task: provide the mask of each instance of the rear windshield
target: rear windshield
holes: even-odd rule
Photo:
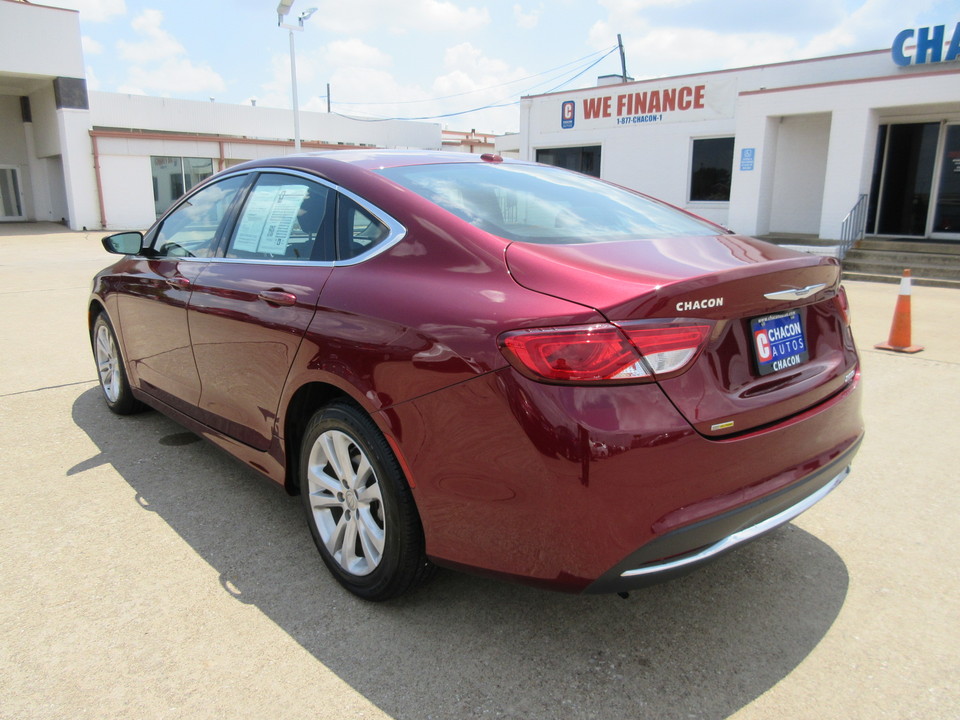
[[[455,163],[386,168],[378,172],[487,232],[512,240],[546,244],[561,244],[721,234],[721,229],[668,206],[590,177],[550,166],[477,163]]]

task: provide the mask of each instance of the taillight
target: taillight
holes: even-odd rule
[[[675,373],[683,369],[693,361],[702,349],[712,326],[708,324],[686,325],[671,325],[659,327],[650,327],[643,324],[625,324],[620,326],[649,365],[654,375],[659,376]]]
[[[834,296],[833,301],[845,325],[850,327],[851,321],[851,316],[848,298],[845,290],[843,286],[840,286],[836,295]]]
[[[619,383],[653,381],[655,377],[679,373],[690,365],[702,349],[712,325],[637,321],[616,325],[605,323],[590,325],[548,328],[508,332],[500,337],[501,350],[513,366],[523,374],[536,380],[561,383]]]
[[[505,333],[501,338],[501,346],[505,355],[518,370],[535,379],[575,383],[631,380],[645,377],[649,375],[636,350],[615,326],[607,324],[528,330]]]

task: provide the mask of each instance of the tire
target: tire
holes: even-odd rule
[[[316,412],[307,425],[301,448],[300,467],[300,489],[308,524],[315,543],[327,568],[344,588],[365,600],[378,601],[390,599],[408,592],[432,575],[433,567],[425,557],[423,531],[413,498],[396,458],[385,439],[371,419],[353,404],[337,401]]]
[[[105,313],[101,312],[94,322],[91,332],[91,340],[98,373],[99,384],[105,401],[110,410],[119,415],[128,415],[143,411],[146,407],[134,397],[127,378],[125,366],[116,336],[110,322]]]

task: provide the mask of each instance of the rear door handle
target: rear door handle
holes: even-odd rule
[[[259,298],[270,304],[281,306],[292,306],[296,304],[297,299],[295,295],[284,291],[274,290],[264,290],[259,293]]]

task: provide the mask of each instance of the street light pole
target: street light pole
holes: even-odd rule
[[[296,70],[294,32],[292,28],[289,31],[289,44],[291,76],[292,98],[292,104],[294,124],[294,151],[298,154],[301,150],[301,141],[299,117],[298,92],[298,88]]]
[[[278,18],[278,26],[289,30],[289,44],[291,75],[292,99],[294,126],[294,152],[301,152],[301,141],[299,115],[297,77],[296,71],[294,31],[303,31],[305,21],[310,18],[317,8],[310,8],[299,14],[297,25],[286,24],[282,21],[289,12],[294,0],[281,0],[277,8]]]

